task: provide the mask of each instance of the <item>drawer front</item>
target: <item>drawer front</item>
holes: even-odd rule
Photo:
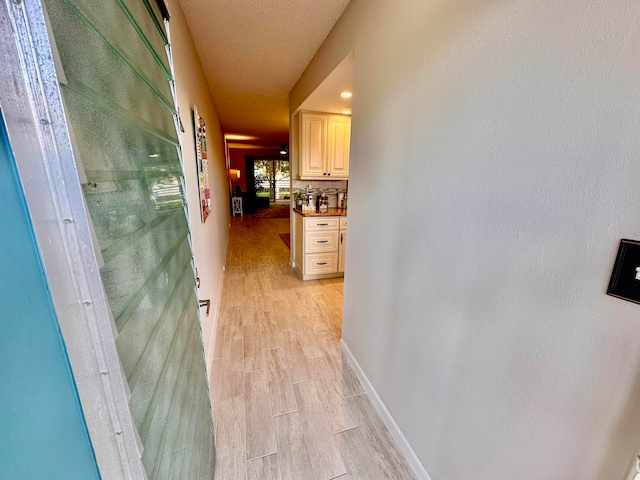
[[[343,230],[347,228],[347,219],[346,217],[342,217],[341,219],[340,217],[340,229]]]
[[[311,253],[334,252],[338,250],[338,240],[339,234],[337,230],[331,231],[313,231],[305,233],[305,253]]]
[[[311,254],[305,255],[305,263],[304,274],[309,275],[335,273],[337,272],[338,256],[337,252],[335,253],[327,253]]]
[[[339,217],[312,217],[310,218],[305,218],[305,230],[308,231],[332,230],[337,230],[339,227]]]

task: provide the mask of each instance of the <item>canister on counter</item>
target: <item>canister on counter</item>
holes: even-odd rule
[[[328,210],[329,199],[327,194],[323,192],[320,196],[319,207],[319,211],[322,212],[327,212]]]

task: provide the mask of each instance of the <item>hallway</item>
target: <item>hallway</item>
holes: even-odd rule
[[[297,279],[288,263],[288,249],[278,234],[289,232],[289,219],[261,219],[233,217],[210,382],[216,439],[217,466],[215,478],[219,480],[254,479],[328,480],[333,478],[350,479],[410,479],[414,478],[356,377],[343,360],[339,346],[342,310],[343,279],[303,282]]]

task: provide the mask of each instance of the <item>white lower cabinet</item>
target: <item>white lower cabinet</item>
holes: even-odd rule
[[[339,236],[339,254],[338,252],[339,259],[338,268],[338,272],[344,273],[345,269],[345,261],[346,239],[346,230],[341,230]]]
[[[341,217],[339,223],[339,255],[338,272],[344,273],[345,269],[345,265],[346,237],[347,221],[347,217]]]
[[[305,255],[305,267],[304,271],[305,275],[319,275],[335,273],[337,272],[338,258],[338,253],[331,253],[309,254]]]
[[[339,234],[338,230],[333,231],[323,232],[314,231],[308,232],[310,231],[305,232],[305,254],[328,252],[334,252],[338,250]]]
[[[346,217],[302,217],[295,213],[295,224],[296,249],[295,258],[296,267],[304,280],[342,276],[344,271],[344,250],[346,235]]]

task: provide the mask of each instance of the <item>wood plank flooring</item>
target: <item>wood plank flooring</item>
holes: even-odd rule
[[[217,459],[215,480],[329,480],[335,478],[342,480],[415,479],[357,379],[343,358],[339,346],[341,331],[343,284],[342,278],[301,282],[288,264],[289,250],[278,235],[289,231],[289,219],[257,219],[250,217],[232,217],[232,227],[212,364],[210,370]]]

